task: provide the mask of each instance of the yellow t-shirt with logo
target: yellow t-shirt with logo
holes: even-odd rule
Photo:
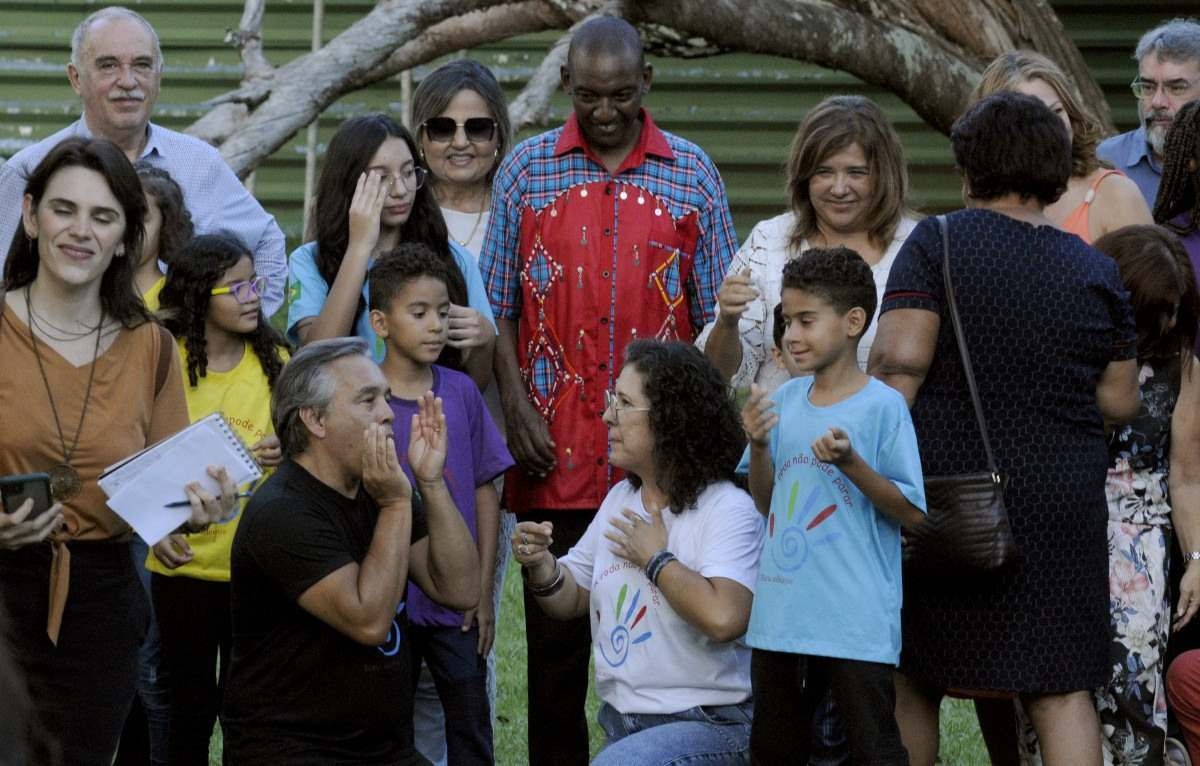
[[[242,359],[231,371],[219,372],[209,369],[194,388],[187,383],[187,354],[182,341],[178,341],[178,350],[185,387],[189,420],[194,422],[218,410],[248,448],[273,432],[270,416],[270,390],[267,377],[249,342],[245,344]],[[173,570],[163,565],[152,552],[148,555],[146,565],[151,572],[169,576],[181,575],[203,580],[227,582],[230,578],[230,555],[232,542],[241,515],[240,511],[232,520],[211,526],[205,531],[185,536],[193,554],[193,560]],[[280,350],[284,360],[288,358],[286,351]]]

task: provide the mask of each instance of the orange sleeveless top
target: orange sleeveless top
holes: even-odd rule
[[[1089,220],[1090,205],[1095,197],[1097,189],[1101,182],[1110,175],[1116,174],[1121,175],[1120,171],[1109,169],[1103,171],[1092,183],[1086,193],[1083,201],[1073,210],[1067,216],[1061,225],[1062,230],[1078,235],[1085,243],[1091,244]]]

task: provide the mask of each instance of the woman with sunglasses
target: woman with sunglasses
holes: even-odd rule
[[[417,126],[421,157],[430,170],[429,184],[446,220],[452,238],[477,257],[487,228],[494,172],[511,144],[511,130],[504,93],[492,73],[480,63],[469,59],[459,59],[440,67],[422,80],[413,94],[413,124]]]
[[[430,189],[424,184],[429,171],[417,160],[417,147],[410,133],[389,117],[376,114],[345,121],[330,140],[314,198],[308,235],[313,238],[290,255],[288,338],[300,345],[319,339],[355,335],[368,341],[378,362],[383,359],[384,345],[371,329],[368,311],[366,273],[377,254],[395,249],[401,242],[421,242],[453,266],[448,346],[438,363],[467,372],[482,389],[490,377],[496,327],[480,273],[473,257],[449,238],[448,229]]]
[[[267,471],[280,462],[281,450],[270,421],[270,390],[288,357],[285,341],[265,318],[260,305],[267,278],[255,275],[252,255],[234,236],[211,234],[197,237],[185,245],[173,262],[159,296],[161,317],[178,340],[177,348],[184,379],[189,421],[193,422],[219,411]],[[168,761],[172,764],[208,764],[209,741],[220,704],[231,643],[230,600],[230,550],[240,515],[197,534],[171,535],[154,546],[145,566],[151,573],[151,596],[160,632],[162,680],[168,696]]]
[[[438,68],[423,78],[413,93],[412,115],[422,158],[431,172],[427,183],[439,205],[453,242],[465,249],[477,261],[489,221],[492,180],[497,166],[511,144],[511,129],[504,92],[489,69],[472,59],[457,59]],[[436,766],[446,766],[444,716],[430,673],[423,665],[416,691],[414,718],[417,749]],[[496,690],[494,639],[504,579],[509,561],[508,545],[500,545],[496,553],[491,608],[468,613],[468,618],[479,622],[480,639],[479,652],[487,655],[489,707],[494,711]],[[490,375],[484,395],[489,411],[501,433],[506,432],[495,377]],[[515,524],[515,515],[505,512],[501,514],[499,540],[508,539]],[[502,489],[502,477],[497,480],[497,490]]]
[[[554,533],[552,522],[520,522],[511,541],[529,591],[546,614],[560,621],[590,615],[597,692],[603,703],[597,716],[608,742],[592,766],[652,766],[694,761],[721,766],[749,763],[748,745],[752,712],[749,650],[739,639],[747,630],[765,524],[749,495],[731,482],[746,439],[721,374],[694,345],[640,339],[627,345],[624,366],[612,391],[606,392],[603,421],[608,426],[611,464],[627,473],[609,492],[581,540],[560,560],[547,550]]]

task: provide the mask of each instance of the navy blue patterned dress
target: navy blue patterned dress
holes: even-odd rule
[[[1109,457],[1094,388],[1110,361],[1130,359],[1137,353],[1134,321],[1115,262],[1071,235],[1049,226],[1038,227],[978,208],[949,214],[951,269],[963,325],[997,462],[1009,480],[1005,498],[1019,554],[1015,571],[1002,577],[968,580],[904,575],[902,670],[923,682],[961,693],[1051,693],[1093,689],[1106,680],[1109,637],[1105,480]],[[935,356],[912,410],[926,476],[983,471],[986,460],[944,298],[941,238],[933,218],[921,222],[897,257],[881,310],[913,308],[938,312],[941,318]]]

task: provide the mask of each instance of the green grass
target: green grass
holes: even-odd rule
[[[527,677],[524,634],[524,609],[520,591],[522,581],[514,562],[505,581],[496,643],[498,683],[497,720],[494,735],[496,763],[502,766],[514,766],[527,763],[526,689]],[[946,766],[985,766],[988,761],[971,704],[964,701],[947,699],[942,706],[942,741],[940,762]],[[600,703],[590,681],[587,703],[591,751],[594,756],[604,744],[603,732],[596,723],[596,714]],[[214,734],[210,750],[210,765],[219,766],[221,741],[219,728]]]

